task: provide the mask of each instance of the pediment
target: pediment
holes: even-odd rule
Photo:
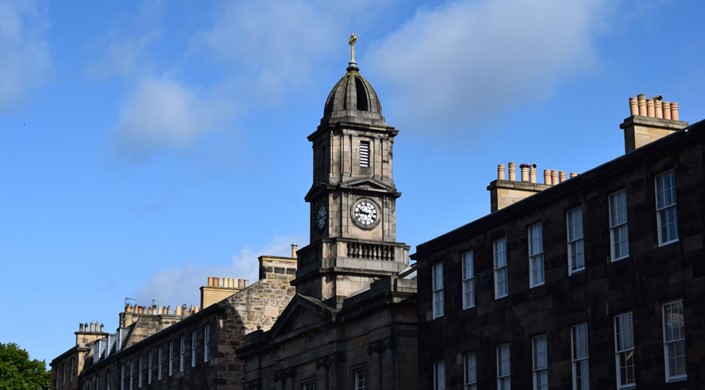
[[[318,185],[314,184],[309,190],[307,193],[304,198],[306,201],[310,201],[321,193],[323,193],[326,189],[327,188],[323,185]]]
[[[392,185],[389,184],[382,181],[371,178],[361,178],[347,181],[341,186],[345,188],[362,190],[373,191],[396,192],[396,188]]]
[[[319,300],[299,294],[296,294],[279,317],[269,332],[269,339],[292,334],[296,334],[321,327],[325,324],[335,321],[337,310],[326,305]]]
[[[321,194],[335,189],[337,188],[348,191],[352,190],[373,192],[390,193],[395,197],[399,197],[401,194],[396,189],[394,185],[377,179],[365,177],[367,178],[358,178],[346,181],[338,185],[332,185],[328,186],[321,183],[314,183],[305,196],[305,200],[310,202]]]

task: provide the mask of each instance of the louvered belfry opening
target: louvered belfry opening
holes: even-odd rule
[[[355,77],[355,82],[357,101],[357,110],[362,111],[369,111],[369,108],[367,92],[362,82],[359,77]]]

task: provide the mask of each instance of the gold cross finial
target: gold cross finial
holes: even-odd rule
[[[348,44],[351,46],[351,62],[355,62],[355,46],[357,39],[357,38],[356,34],[352,33],[351,33]]]

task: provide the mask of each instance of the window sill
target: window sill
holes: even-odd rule
[[[687,374],[686,376],[682,376],[669,378],[666,379],[666,383],[673,383],[687,381]]]
[[[679,239],[674,239],[676,240],[673,240],[661,243],[661,241],[658,245],[659,249],[661,247],[667,246],[671,244],[675,243],[679,241]]]

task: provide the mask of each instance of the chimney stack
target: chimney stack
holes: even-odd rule
[[[631,152],[638,148],[670,134],[676,131],[681,130],[687,127],[688,123],[679,120],[679,107],[677,102],[662,101],[663,97],[660,94],[648,99],[645,94],[640,94],[635,97],[629,98],[630,115],[619,127],[624,130],[625,149],[625,153]]]
[[[554,170],[544,169],[543,173],[544,177],[544,184],[536,183],[537,168],[537,164],[520,164],[520,177],[517,181],[516,168],[516,162],[508,162],[508,181],[505,177],[505,165],[499,164],[497,168],[497,180],[492,181],[487,188],[490,192],[491,200],[491,211],[494,212],[522,200],[551,186],[559,183],[558,171]],[[564,182],[566,174],[563,171],[562,176]],[[555,178],[551,177],[555,174]]]

